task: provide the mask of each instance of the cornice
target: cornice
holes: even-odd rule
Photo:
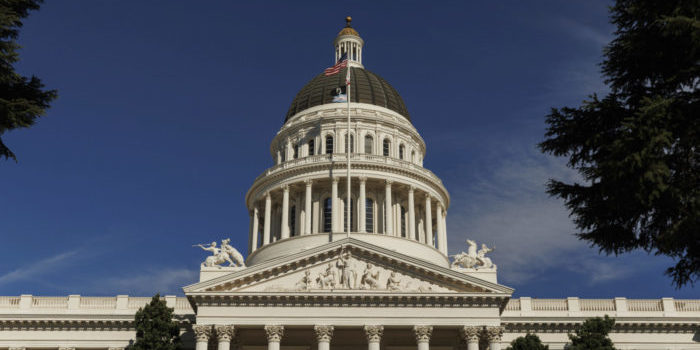
[[[38,320],[22,319],[4,320],[0,320],[0,331],[135,331],[133,317],[129,320],[110,319],[96,320],[55,319],[41,315],[46,319]],[[176,318],[178,324],[181,329],[189,329],[194,321],[195,314]]]

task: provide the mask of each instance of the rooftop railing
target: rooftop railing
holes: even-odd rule
[[[148,297],[130,297],[126,295],[120,295],[113,297],[86,297],[78,295],[74,295],[55,297],[24,295],[18,297],[14,296],[0,296],[0,313],[7,312],[26,312],[31,313],[33,309],[38,313],[59,311],[64,310],[68,312],[74,311],[78,313],[83,311],[88,312],[108,312],[111,310],[117,312],[121,310],[127,313],[133,312],[149,303],[152,298]],[[186,297],[164,296],[161,299],[166,301],[167,306],[173,308],[176,314],[185,314],[194,313]]]
[[[656,299],[628,299],[624,298],[604,299],[581,299],[574,297],[563,299],[541,299],[526,297],[516,299],[510,299],[504,310],[504,316],[533,315],[560,314],[564,313],[588,315],[595,314],[615,316],[620,316],[646,314],[660,314],[666,316],[683,316],[690,312],[700,313],[700,300],[689,300],[668,298]]]

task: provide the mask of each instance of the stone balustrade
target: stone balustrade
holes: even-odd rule
[[[88,297],[76,295],[53,297],[26,295],[19,296],[0,296],[0,314],[27,313],[33,313],[37,314],[58,312],[69,313],[93,313],[97,312],[102,313],[129,314],[133,314],[137,310],[150,302],[151,297],[130,297],[126,295],[120,295],[112,297]],[[193,314],[194,312],[187,299],[183,297],[169,296],[165,296],[163,298],[168,306],[174,308],[175,314],[183,315],[188,314]]]
[[[624,298],[606,299],[581,299],[574,297],[563,299],[539,299],[527,297],[510,299],[504,310],[502,317],[534,316],[557,316],[561,314],[588,316],[607,315],[611,317],[620,317],[640,315],[649,316],[650,313],[655,313],[661,316],[687,316],[691,313],[700,314],[700,300],[689,300],[668,298],[656,299],[628,299]]]

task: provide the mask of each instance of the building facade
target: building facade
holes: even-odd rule
[[[571,332],[586,318],[609,315],[617,321],[611,337],[618,349],[700,349],[700,300],[650,299],[561,299],[511,298],[514,290],[498,283],[497,267],[488,257],[489,248],[469,240],[466,252],[448,257],[446,220],[451,197],[439,178],[423,166],[427,145],[413,125],[403,99],[389,83],[363,66],[363,40],[348,21],[333,43],[336,66],[312,79],[297,93],[269,150],[274,164],[255,179],[244,200],[250,213],[248,255],[246,259],[226,241],[203,248],[213,253],[200,266],[200,282],[184,287],[185,297],[164,296],[181,326],[186,348],[201,350],[321,350],[338,349],[499,350],[519,336],[534,332],[552,349],[563,349]],[[125,296],[107,297],[41,297],[25,295],[0,298],[0,349],[123,349],[134,339],[133,314],[151,299]]]

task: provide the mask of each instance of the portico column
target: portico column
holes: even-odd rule
[[[432,220],[431,197],[428,193],[425,196],[425,235],[424,239],[426,244],[433,246],[433,241]]]
[[[408,204],[409,224],[408,233],[409,237],[413,240],[417,240],[415,233],[415,214],[414,193],[415,187],[410,185],[408,193]]]
[[[263,234],[263,240],[262,245],[269,244],[270,242],[270,235],[271,213],[271,196],[269,191],[264,195],[266,196],[265,201],[264,223]]]
[[[283,192],[282,208],[280,228],[281,235],[280,239],[289,238],[289,216],[288,218],[289,212],[289,186],[287,185],[282,186]]]
[[[432,334],[433,328],[432,326],[414,326],[413,329],[416,338],[417,346],[417,350],[429,350],[429,344],[430,338]]]
[[[447,213],[444,209],[440,218],[441,220],[441,230],[442,240],[443,244],[442,249],[443,254],[447,255],[448,253],[447,241],[446,226],[446,217]]]
[[[311,234],[312,216],[312,180],[305,180],[306,187],[305,194],[305,221],[304,234]]]
[[[266,325],[264,328],[267,336],[268,342],[268,350],[280,350],[280,344],[282,337],[284,333],[284,326],[278,325]]]
[[[259,215],[257,205],[253,210],[253,217],[251,245],[251,248],[250,253],[254,252],[257,248],[258,243],[259,221]]]
[[[482,327],[465,326],[460,329],[460,334],[463,340],[467,345],[467,350],[479,350],[479,336],[482,330]]]
[[[338,210],[339,205],[338,204],[338,183],[339,179],[335,176],[332,180],[332,196],[331,227],[331,232],[337,232],[338,223],[337,223],[339,215]]]
[[[486,335],[489,342],[489,350],[500,350],[500,344],[502,336],[504,329],[503,327],[498,326],[496,327],[486,327]]]
[[[383,326],[379,325],[367,325],[363,327],[366,334],[368,342],[368,350],[380,350],[380,346],[381,338],[383,334]]]
[[[446,254],[445,251],[444,247],[446,247],[445,240],[443,235],[442,220],[443,214],[442,207],[441,203],[437,202],[436,213],[436,223],[437,223],[436,227],[437,231],[436,233],[438,244],[438,250],[444,254]]]
[[[385,235],[392,235],[393,231],[392,226],[392,200],[391,195],[392,193],[391,188],[392,180],[386,180],[385,189],[385,209],[384,207],[385,215]]]
[[[214,327],[218,342],[218,350],[230,350],[230,346],[231,342],[235,335],[235,329],[233,325],[220,325],[218,326]]]
[[[359,232],[367,232],[366,223],[366,183],[367,177],[360,177],[359,180],[359,203],[358,201],[359,223],[358,221]]]
[[[333,335],[334,327],[330,325],[317,325],[313,327],[317,337],[318,345],[318,350],[330,350],[330,343]]]
[[[212,332],[212,327],[209,325],[194,325],[193,328],[194,333],[196,342],[196,350],[207,350],[209,338]]]

